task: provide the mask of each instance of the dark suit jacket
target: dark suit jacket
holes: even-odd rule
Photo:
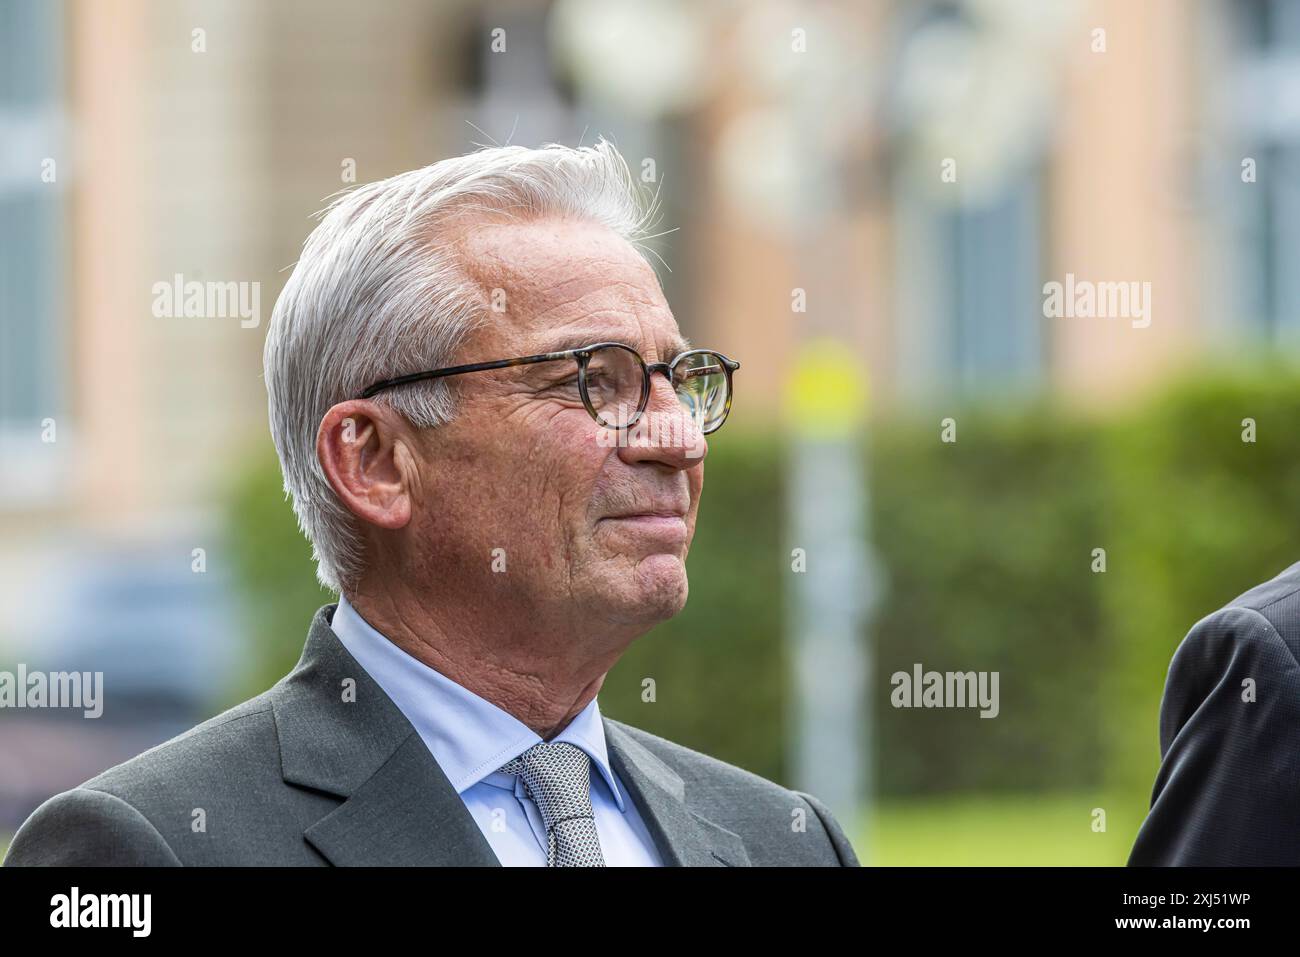
[[[1300,562],[1197,623],[1178,648],[1169,669],[1160,715],[1162,763],[1154,787],[1151,809],[1130,856],[1129,865],[1300,865],[1300,648]]]
[[[9,865],[500,865],[490,846],[413,726],[342,645],[329,626],[336,605],[326,605],[314,617],[302,657],[292,672],[264,693],[42,804],[19,830],[4,862]],[[853,849],[828,809],[810,795],[787,789],[748,772],[614,720],[603,719],[611,764],[641,813],[666,864],[677,866],[857,866]],[[343,682],[355,680],[355,701],[344,701]],[[804,811],[806,828],[792,828],[796,808]]]

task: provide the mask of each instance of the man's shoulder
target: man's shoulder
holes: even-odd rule
[[[1131,852],[1129,864],[1220,866],[1296,864],[1300,837],[1293,785],[1300,737],[1300,666],[1297,662],[1297,638],[1300,634],[1300,565],[1294,565],[1195,623],[1172,657],[1161,703],[1159,725],[1162,763],[1152,792],[1151,809]]]
[[[269,690],[240,703],[208,719],[120,764],[106,770],[85,782],[81,787],[113,793],[125,798],[142,788],[153,790],[161,783],[175,784],[180,781],[200,783],[244,770],[261,761],[269,749],[276,747],[273,710]]]
[[[1256,586],[1194,624],[1176,648],[1170,662],[1161,704],[1160,731],[1162,755],[1170,750],[1176,737],[1193,724],[1193,716],[1201,716],[1193,731],[1205,726],[1218,729],[1232,717],[1239,720],[1242,705],[1255,700],[1243,691],[1285,704],[1299,700],[1300,686],[1300,563],[1266,582]],[[1258,726],[1236,732],[1236,747],[1266,748],[1275,730],[1270,722],[1291,720],[1284,708],[1246,709],[1251,714],[1258,712]]]
[[[209,825],[242,823],[249,810],[249,793],[269,794],[280,782],[277,738],[268,691],[227,710],[49,799],[33,812],[16,835],[5,864],[65,864],[166,865],[205,859],[194,837],[206,834]]]
[[[764,777],[717,758],[624,722],[606,717],[607,721],[666,764],[688,784],[699,783],[720,789],[746,792],[755,797],[767,797],[786,801],[794,792]]]
[[[1289,610],[1294,618],[1300,610],[1300,561],[1283,570],[1272,578],[1250,588],[1226,604],[1225,608],[1245,608],[1260,612],[1271,621],[1279,618]]]
[[[1279,640],[1293,659],[1300,660],[1300,562],[1290,566],[1272,578],[1247,590],[1219,609],[1197,622],[1188,637],[1187,645],[1222,645],[1226,642],[1242,645],[1275,645]]]
[[[811,794],[786,787],[745,769],[647,731],[606,717],[607,723],[662,762],[682,779],[688,807],[743,836],[753,855],[765,849],[775,854],[774,860],[779,860],[780,837],[812,831],[824,833],[834,853],[823,855],[820,861],[858,866],[857,857],[842,827],[828,807]],[[804,828],[793,826],[802,815]]]

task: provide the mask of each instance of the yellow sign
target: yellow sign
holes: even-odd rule
[[[842,437],[855,431],[863,424],[868,406],[867,373],[856,363],[848,345],[830,338],[817,338],[809,341],[800,347],[793,373],[787,383],[786,404],[794,429],[800,434],[827,437]]]

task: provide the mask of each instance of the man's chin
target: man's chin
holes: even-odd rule
[[[610,604],[616,607],[615,617],[627,623],[639,623],[652,626],[675,616],[684,608],[688,594],[688,582],[684,564],[678,556],[667,554],[654,554],[640,560],[629,577],[624,577],[612,586],[607,598]]]

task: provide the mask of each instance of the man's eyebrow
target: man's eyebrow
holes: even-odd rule
[[[596,333],[581,333],[571,335],[558,339],[542,350],[541,353],[561,352],[584,347],[600,342],[620,342],[633,348],[636,347],[618,338]]]
[[[680,334],[672,340],[671,348],[671,355],[664,360],[670,361],[682,353],[691,350],[693,347],[688,338]]]

